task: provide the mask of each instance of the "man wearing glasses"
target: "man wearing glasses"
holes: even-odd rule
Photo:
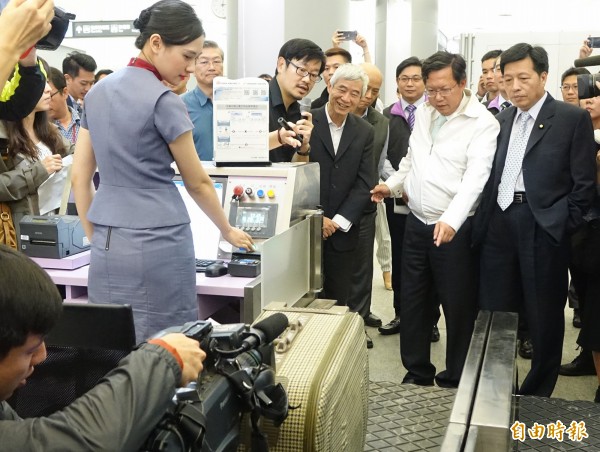
[[[408,370],[402,382],[430,386],[435,382],[441,387],[457,387],[468,349],[477,309],[477,264],[471,248],[471,219],[484,186],[489,176],[500,125],[470,90],[466,89],[466,63],[460,55],[439,51],[423,62],[422,75],[429,100],[416,111],[414,128],[410,137],[408,153],[400,163],[398,171],[371,191],[373,201],[379,202],[393,193],[398,197],[403,196],[411,211],[407,219],[403,246],[401,272],[400,341],[402,364]],[[443,308],[447,328],[446,369],[436,375],[436,370],[430,359],[431,328],[433,324],[436,298],[431,296],[432,289],[436,291],[437,297]]]
[[[75,109],[67,105],[68,92],[64,75],[60,70],[51,67],[48,72],[48,83],[51,89],[50,99],[50,108],[48,112],[49,117],[57,127],[60,133],[74,145],[76,142],[80,127],[80,117]]]
[[[289,162],[297,159],[296,155],[307,157],[310,151],[310,138],[313,126],[311,113],[301,114],[298,101],[307,96],[317,82],[321,81],[326,59],[322,49],[310,40],[296,38],[285,43],[280,50],[277,62],[276,74],[269,84],[269,138],[270,160],[274,162]],[[293,128],[295,133],[302,136],[302,142],[294,138],[284,129],[280,127],[277,121],[282,116]]]
[[[578,92],[577,75],[590,74],[589,70],[585,68],[577,68],[571,67],[564,72],[561,77],[561,91],[562,97],[564,102],[570,103],[578,107],[580,106]]]
[[[219,76],[223,76],[224,53],[217,43],[209,40],[205,40],[201,54],[197,57],[194,76],[195,74],[197,86],[191,91],[182,95],[181,97],[185,104],[191,119],[194,125],[193,134],[194,144],[200,160],[207,161],[213,161],[213,80]]]

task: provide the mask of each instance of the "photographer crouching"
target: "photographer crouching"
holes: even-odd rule
[[[48,275],[28,257],[0,245],[0,279],[2,286],[0,293],[0,406],[0,448],[4,451],[82,451],[86,450],[131,451],[138,450],[172,404],[176,388],[185,386],[198,378],[205,355],[198,342],[178,333],[168,334],[141,346],[127,357],[95,387],[63,410],[44,418],[20,419],[5,401],[18,387],[24,385],[34,369],[46,356],[44,337],[59,319],[62,309],[62,299]]]

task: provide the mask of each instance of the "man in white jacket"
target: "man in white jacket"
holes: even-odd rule
[[[410,138],[408,154],[401,162],[397,172],[372,190],[372,200],[378,202],[389,196],[404,197],[411,211],[407,220],[402,259],[402,303],[400,317],[400,339],[402,363],[408,371],[402,382],[430,386],[435,380],[441,387],[457,387],[468,349],[477,310],[477,263],[471,247],[471,219],[491,170],[500,125],[470,91],[466,88],[466,63],[460,55],[441,51],[424,60],[422,70],[428,101],[416,110],[415,125]],[[430,290],[435,290],[442,305],[447,327],[446,369],[437,374],[430,358],[430,343],[433,307]]]

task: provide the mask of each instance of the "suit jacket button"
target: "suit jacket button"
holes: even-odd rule
[[[335,184],[332,184],[331,187],[333,189],[337,188],[336,187]]]
[[[334,164],[334,168],[337,169],[340,167],[336,164],[335,166]]]

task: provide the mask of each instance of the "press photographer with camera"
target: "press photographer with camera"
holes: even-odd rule
[[[24,385],[36,366],[46,358],[44,338],[60,317],[62,309],[62,299],[48,275],[29,258],[4,246],[0,246],[0,282],[2,289],[0,296],[0,406],[0,449],[4,451],[77,451],[90,450],[129,451],[138,450],[172,403],[176,388],[185,386],[196,379],[203,368],[202,362],[206,356],[196,341],[181,334],[169,334],[141,346],[127,357],[93,389],[63,410],[43,418],[20,419],[5,401],[18,387]]]
[[[38,67],[35,49],[24,55],[37,41],[48,34],[51,29],[50,23],[54,15],[54,4],[52,0],[10,0],[0,15],[0,85],[3,89],[0,94],[0,119],[11,120],[18,120],[28,115],[34,107],[42,94],[45,84],[45,78]],[[9,84],[5,83],[10,79],[12,72],[16,71]]]

